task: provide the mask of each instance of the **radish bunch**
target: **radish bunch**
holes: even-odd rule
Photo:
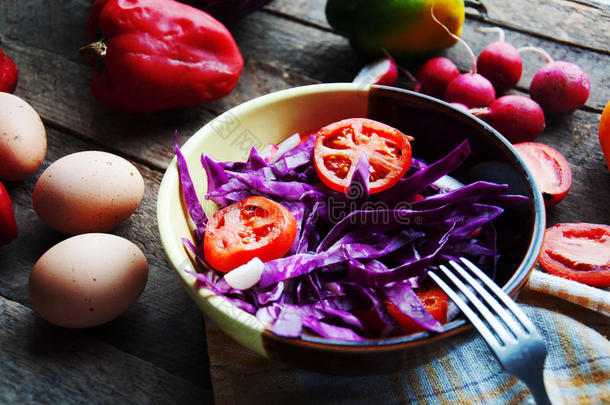
[[[543,50],[531,47],[517,49],[505,41],[503,29],[495,28],[478,29],[483,32],[498,32],[498,40],[487,45],[477,58],[468,45],[463,40],[452,33],[431,14],[432,18],[454,38],[465,46],[472,59],[472,70],[461,75],[455,63],[445,57],[435,57],[423,64],[416,78],[402,69],[415,84],[415,91],[444,100],[458,109],[464,110],[484,120],[508,139],[520,152],[535,148],[543,151],[533,156],[551,156],[543,152],[553,149],[545,145],[531,142],[543,132],[545,127],[545,116],[570,113],[583,106],[589,97],[590,83],[584,71],[577,65],[564,61],[555,61]],[[543,192],[553,197],[545,203],[550,206],[560,201],[569,189],[570,179],[564,179],[567,186],[559,195],[552,194],[553,188],[548,186],[549,181],[554,184],[557,174],[555,169],[560,166],[559,173],[568,173],[569,164],[560,153],[553,148],[554,164],[538,165],[539,160],[523,158]],[[512,94],[502,96],[496,99],[496,94],[502,94],[516,86],[521,77],[523,68],[521,52],[530,51],[543,56],[547,62],[535,73],[530,86],[530,97]],[[389,56],[366,67],[355,82],[393,85],[397,77],[397,68]]]
[[[460,74],[456,65],[447,57],[435,57],[424,63],[415,78],[402,69],[415,83],[415,91],[445,100],[457,108],[466,110],[484,120],[497,130],[513,143],[532,141],[543,132],[545,125],[545,116],[570,113],[583,106],[588,98],[590,90],[590,83],[584,71],[573,63],[562,61],[555,61],[541,49],[529,47],[517,49],[505,40],[503,30],[497,27],[487,28],[478,28],[479,32],[497,32],[498,40],[487,45],[477,57],[467,43],[447,29],[432,13],[432,17],[448,34],[465,46],[472,60],[472,67],[470,72]],[[357,83],[394,85],[398,75],[397,65],[389,56],[367,65],[353,81]],[[496,95],[500,95],[517,85],[521,77],[523,68],[521,53],[526,51],[531,51],[543,56],[547,63],[534,75],[530,87],[531,98],[519,95],[506,95],[496,99]]]

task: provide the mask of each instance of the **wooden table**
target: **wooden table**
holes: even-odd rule
[[[97,403],[186,403],[231,402],[226,379],[231,374],[237,382],[239,375],[282,369],[256,356],[238,367],[231,361],[244,351],[209,324],[207,334],[200,312],[186,295],[166,260],[159,240],[155,217],[156,195],[163,172],[173,155],[172,140],[174,129],[179,129],[181,143],[213,117],[242,102],[280,89],[320,82],[350,81],[364,63],[349,46],[347,40],[333,33],[324,16],[324,0],[277,0],[230,27],[245,59],[245,69],[232,95],[207,105],[146,116],[127,116],[104,108],[93,99],[89,89],[89,64],[78,56],[78,48],[88,42],[84,27],[92,1],[84,0],[0,0],[0,47],[17,63],[20,73],[16,94],[28,101],[42,117],[48,136],[47,158],[38,173],[25,181],[5,184],[15,204],[20,237],[0,250],[0,403],[78,403],[92,400]],[[147,255],[150,268],[148,285],[138,303],[125,314],[109,324],[85,330],[68,330],[48,325],[31,310],[27,290],[27,277],[38,258],[63,237],[43,225],[32,209],[31,195],[36,179],[49,164],[68,153],[91,149],[108,151],[125,157],[137,165],[145,179],[146,191],[141,207],[115,233],[134,241]],[[478,52],[496,37],[475,31],[479,27],[494,25],[504,27],[507,39],[517,47],[529,45],[545,48],[553,57],[574,62],[584,68],[591,81],[591,95],[586,106],[569,116],[549,120],[546,132],[538,139],[559,149],[572,165],[574,181],[570,195],[558,206],[548,211],[548,223],[575,221],[610,224],[610,177],[598,144],[597,131],[601,111],[610,97],[610,7],[583,0],[481,0],[481,8],[468,8],[463,37]],[[607,334],[608,318],[596,317],[577,307],[525,292],[520,299],[586,318],[590,325]],[[543,62],[536,55],[524,55],[524,75],[515,93],[525,92],[535,71]],[[460,45],[443,52],[464,70],[469,68],[468,55]],[[415,73],[422,61],[403,65]]]

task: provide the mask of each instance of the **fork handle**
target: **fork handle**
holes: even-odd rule
[[[523,380],[525,382],[533,396],[536,404],[539,405],[553,405],[549,398],[544,384],[543,375],[542,370],[538,375],[530,376],[527,382]]]

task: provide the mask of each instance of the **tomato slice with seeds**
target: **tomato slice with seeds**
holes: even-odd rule
[[[580,223],[561,223],[551,227],[546,230],[542,252],[539,261],[543,268],[552,274],[596,287],[610,287],[610,226],[598,224]]]
[[[385,124],[370,119],[360,118],[352,118],[333,123],[320,129],[316,135],[314,150],[314,164],[317,174],[324,184],[333,190],[346,193],[360,156],[364,152],[368,158],[370,167],[369,185],[370,193],[377,193],[392,187],[406,172],[411,164],[411,147],[409,141],[414,140],[398,130]]]
[[[216,212],[208,222],[205,229],[204,240],[204,255],[209,264],[217,270],[224,272],[228,272],[244,264],[257,257],[264,262],[282,257],[289,251],[295,239],[297,230],[295,218],[290,211],[280,204],[263,197],[253,196],[242,200]]]
[[[545,144],[534,142],[524,142],[513,145],[518,153],[532,173],[534,180],[542,192],[546,208],[556,205],[567,195],[572,183],[572,175],[569,163],[559,151]]]
[[[428,312],[443,325],[447,322],[448,302],[448,297],[439,287],[433,287],[428,290],[416,293],[417,295]],[[425,329],[417,323],[410,317],[404,314],[392,303],[388,301],[385,304],[389,315],[393,317],[404,331],[409,334],[425,331]]]

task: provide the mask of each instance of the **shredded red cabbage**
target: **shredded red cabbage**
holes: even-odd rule
[[[438,332],[443,327],[425,308],[414,291],[425,281],[427,271],[447,259],[468,257],[493,275],[497,258],[495,230],[491,221],[507,208],[525,202],[526,197],[506,194],[509,186],[480,181],[449,191],[433,184],[461,165],[472,151],[465,140],[445,157],[429,165],[413,158],[411,170],[393,187],[378,194],[369,194],[369,162],[364,154],[360,157],[347,194],[335,192],[324,185],[318,178],[312,162],[314,139],[313,135],[307,140],[268,163],[253,147],[247,162],[221,162],[202,154],[201,162],[208,179],[207,197],[222,208],[249,196],[263,196],[282,204],[291,211],[297,222],[297,236],[287,256],[266,262],[259,284],[246,291],[231,288],[219,273],[207,265],[203,252],[203,233],[207,219],[198,200],[183,157],[176,140],[175,145],[182,189],[196,230],[196,241],[183,240],[186,248],[191,251],[201,265],[196,277],[201,288],[207,288],[255,316],[277,335],[296,338],[304,334],[313,334],[336,340],[358,340],[383,337],[400,326],[387,312],[385,302],[389,301],[424,328]],[[373,313],[385,327],[382,332],[367,330],[359,316],[362,311]],[[420,200],[414,199],[419,193],[425,197]]]

